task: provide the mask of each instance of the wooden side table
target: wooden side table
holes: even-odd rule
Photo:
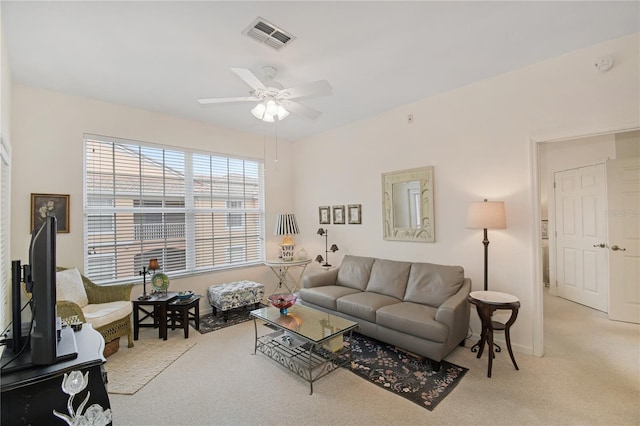
[[[138,340],[139,332],[139,327],[148,327],[159,328],[159,338],[167,340],[167,304],[177,298],[177,292],[165,292],[163,293],[152,293],[150,298],[146,299],[135,299],[132,301],[133,305],[134,340]],[[153,323],[144,322],[146,318],[151,318]],[[139,317],[142,311],[143,316]]]
[[[519,299],[512,295],[505,293],[490,291],[476,291],[469,294],[468,301],[475,306],[482,323],[482,329],[480,341],[478,343],[478,351],[477,358],[481,357],[486,343],[488,347],[489,356],[488,365],[488,377],[491,378],[492,364],[493,359],[495,356],[493,334],[494,330],[504,331],[508,351],[513,364],[516,370],[520,370],[513,355],[510,339],[510,328],[516,320],[520,304]],[[511,315],[508,321],[504,324],[492,320],[492,315],[497,310],[511,310]]]
[[[179,299],[174,300],[167,305],[167,313],[168,317],[167,319],[171,324],[171,329],[174,330],[176,326],[176,323],[184,329],[184,337],[189,338],[189,326],[190,320],[193,320],[195,329],[199,331],[199,301],[202,295],[195,295],[190,298],[185,300]]]

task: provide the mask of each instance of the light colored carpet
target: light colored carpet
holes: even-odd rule
[[[107,358],[105,365],[108,379],[107,389],[109,394],[116,394],[133,395],[197,343],[192,340],[182,340],[174,338],[169,340],[154,339],[138,340],[133,348],[122,347],[114,354]]]
[[[309,384],[292,372],[260,354],[253,356],[254,326],[251,321],[205,334],[193,332],[188,339],[198,343],[134,395],[109,395],[114,423],[120,426],[273,425],[281,426],[374,425],[486,425],[490,426],[541,425],[583,426],[588,425],[640,425],[640,419],[640,334],[638,325],[609,321],[604,314],[558,298],[545,297],[545,356],[541,358],[515,353],[521,371],[515,371],[506,351],[495,355],[492,378],[487,378],[487,356],[478,359],[468,348],[458,347],[446,359],[470,369],[457,387],[432,412],[362,379],[345,369],[339,369],[315,382],[313,395],[309,395]],[[157,330],[143,329],[140,339],[157,339]],[[169,331],[169,340],[184,340],[180,330]]]

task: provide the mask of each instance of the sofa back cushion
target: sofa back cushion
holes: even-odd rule
[[[343,260],[338,270],[336,284],[341,286],[348,287],[363,291],[365,290],[370,277],[371,269],[375,259],[375,258],[346,255]]]
[[[431,264],[427,263],[414,263],[411,267],[408,280],[406,292],[404,296],[404,301],[423,304],[437,308],[461,288],[464,278],[464,269],[460,266],[455,266]]]
[[[402,300],[406,290],[409,274],[411,267],[411,263],[405,262],[381,259],[376,259],[372,267],[370,276],[366,291],[373,292],[393,297]]]

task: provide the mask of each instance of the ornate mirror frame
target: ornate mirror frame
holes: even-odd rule
[[[433,179],[433,166],[385,173],[382,174],[383,216],[383,235],[385,240],[394,241],[435,242]],[[414,227],[409,224],[405,226],[398,225],[398,219],[401,214],[398,205],[394,206],[394,184],[398,189],[400,184],[408,184],[411,183],[419,184],[419,208],[414,206],[415,210],[419,215],[419,223]]]

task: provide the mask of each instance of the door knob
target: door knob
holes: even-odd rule
[[[604,248],[606,247],[606,244],[605,243],[602,243],[598,244],[594,244],[593,247],[597,247]]]
[[[611,248],[613,251],[626,251],[626,248],[622,248],[617,246],[618,245],[615,245],[611,246]]]

